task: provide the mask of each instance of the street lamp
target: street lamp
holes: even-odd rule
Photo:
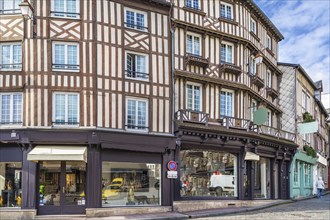
[[[21,8],[22,15],[24,18],[25,19],[30,19],[32,22],[33,37],[34,39],[36,35],[35,28],[36,21],[34,17],[34,10],[32,6],[29,1],[25,0],[20,4],[19,3],[20,10]]]

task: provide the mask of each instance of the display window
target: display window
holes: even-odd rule
[[[181,163],[180,164],[180,185],[181,183],[180,192],[181,196],[203,196],[226,197],[237,197],[237,157],[230,153],[222,151],[205,151],[184,150],[180,152]]]
[[[102,207],[117,206],[137,206],[160,205],[161,203],[160,195],[161,173],[161,164],[137,163],[108,162],[107,162],[102,162]]]
[[[0,165],[0,187],[1,191],[0,200],[0,207],[21,207],[22,195],[22,188],[21,184],[22,174],[22,163],[20,162],[1,162]]]
[[[254,198],[258,198],[269,199],[270,197],[270,159],[268,158],[260,158],[260,161],[253,161],[254,165],[254,171],[255,169],[254,176]]]

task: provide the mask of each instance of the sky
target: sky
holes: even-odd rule
[[[314,82],[322,79],[323,85],[323,94],[321,100],[323,104],[326,108],[330,108],[330,0],[254,0],[255,2],[263,11],[274,24],[285,38],[279,43],[279,62],[298,64],[300,64],[311,78]]]

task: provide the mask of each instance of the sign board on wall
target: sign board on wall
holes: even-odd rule
[[[176,179],[178,175],[178,172],[176,171],[167,171],[167,178],[172,178]]]

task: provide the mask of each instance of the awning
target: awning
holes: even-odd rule
[[[246,152],[246,154],[244,160],[250,160],[259,161],[260,160],[260,156],[254,153],[250,152]]]
[[[36,146],[32,151],[28,153],[27,160],[32,161],[83,161],[87,163],[87,148],[85,147],[71,146]]]
[[[318,153],[317,154],[318,158],[317,162],[321,163],[322,164],[325,166],[327,166],[327,159]]]

